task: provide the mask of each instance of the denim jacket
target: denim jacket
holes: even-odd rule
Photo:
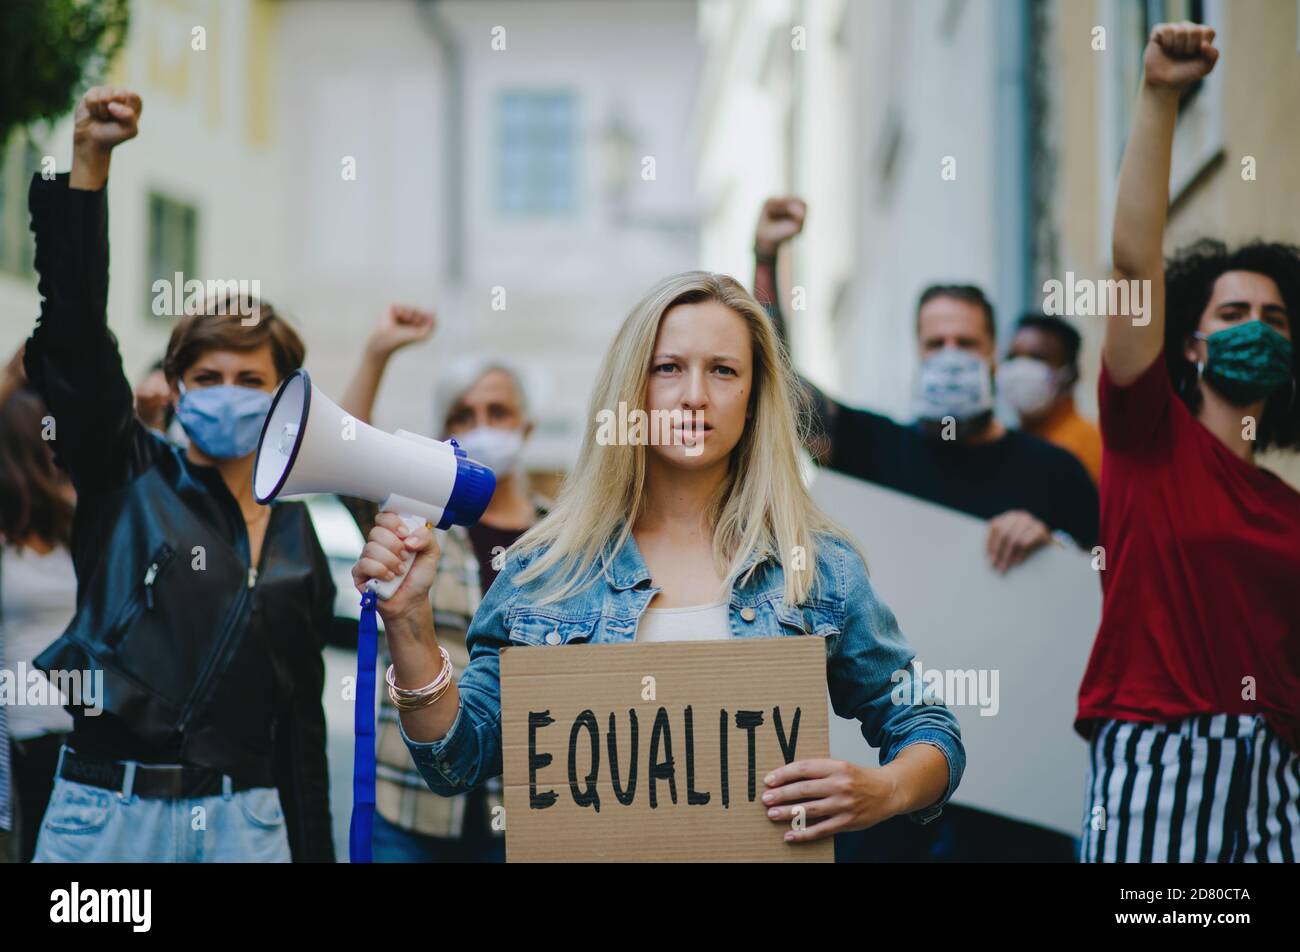
[[[908,745],[923,742],[937,747],[947,759],[950,780],[941,801],[908,815],[914,822],[927,823],[935,819],[958,786],[966,759],[956,716],[940,703],[914,704],[910,665],[914,655],[889,609],[875,596],[860,555],[847,543],[827,534],[817,538],[817,584],[803,606],[787,606],[783,600],[784,579],[781,567],[771,555],[753,557],[740,571],[730,593],[729,621],[732,638],[814,635],[826,639],[828,688],[835,713],[859,720],[865,740],[880,750],[880,764],[888,764]],[[604,562],[593,567],[594,582],[562,602],[538,605],[540,580],[520,589],[514,579],[538,553],[510,551],[503,569],[476,612],[467,635],[471,661],[458,682],[460,708],[448,733],[438,741],[418,743],[401,733],[425,782],[436,793],[453,796],[502,773],[499,650],[510,645],[552,647],[581,643],[633,642],[639,618],[659,589],[651,586],[651,575],[632,537],[615,554],[607,544]]]

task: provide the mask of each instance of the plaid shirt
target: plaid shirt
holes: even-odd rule
[[[479,789],[449,798],[432,792],[415,766],[408,748],[401,736],[396,708],[392,705],[385,690],[379,690],[381,700],[377,730],[376,809],[383,818],[401,829],[438,838],[460,838],[469,822],[476,822],[493,836],[504,836],[504,830],[493,829],[494,808],[503,806],[501,777],[490,778]],[[469,657],[465,639],[472,618],[483,596],[479,566],[467,529],[457,526],[438,533],[441,554],[434,585],[430,593],[438,642],[449,654],[457,678],[468,664]],[[538,517],[545,515],[550,502],[536,494],[532,498]],[[386,648],[383,653],[383,670],[392,662]]]
[[[389,822],[408,831],[440,838],[459,838],[465,828],[468,810],[484,811],[483,827],[491,829],[492,807],[502,805],[500,778],[492,778],[479,790],[447,798],[431,792],[418,771],[400,734],[397,709],[391,703],[386,690],[381,690],[377,745],[376,810]],[[465,638],[470,622],[482,596],[478,563],[466,529],[455,526],[438,534],[441,553],[431,597],[438,642],[448,653],[458,676],[469,661]],[[385,649],[382,667],[386,670],[392,659]]]
[[[499,776],[495,776],[474,790],[447,798],[431,791],[417,769],[398,723],[398,712],[381,686],[374,771],[374,808],[386,821],[403,830],[441,839],[459,839],[468,825],[478,825],[492,836],[504,836],[504,831],[491,828],[494,807],[504,808]],[[433,604],[433,624],[438,633],[438,644],[446,648],[457,678],[469,662],[469,650],[465,644],[465,634],[482,598],[482,582],[478,576],[478,559],[467,530],[456,525],[438,534],[438,545],[442,552],[429,596]],[[379,508],[374,503],[348,496],[339,496],[364,536],[369,533]],[[540,519],[551,505],[547,499],[533,494],[532,501]],[[387,670],[393,659],[383,644],[383,671]]]

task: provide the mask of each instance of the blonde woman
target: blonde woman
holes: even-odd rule
[[[512,643],[562,647],[567,644],[814,635],[826,638],[829,689],[837,713],[859,719],[866,739],[881,750],[881,768],[867,768],[829,759],[796,761],[770,774],[762,799],[769,816],[793,843],[864,828],[901,813],[929,823],[953,793],[965,764],[957,719],[940,704],[894,704],[891,691],[914,657],[889,610],[874,596],[857,548],[814,505],[800,479],[793,380],[769,319],[749,293],[730,277],[693,271],[663,280],[645,296],[622,325],[599,373],[581,455],[551,512],[511,548],[500,577],[474,616],[468,635],[472,661],[459,680],[427,706],[401,714],[401,729],[428,787],[444,796],[461,792],[501,773],[499,650]],[[352,574],[360,590],[371,577],[392,578],[404,549],[416,554],[408,574],[392,598],[381,605],[398,688],[416,689],[436,681],[443,663],[427,597],[440,554],[428,531],[406,532],[400,521],[382,514]],[[682,411],[683,421],[665,445],[606,445],[598,420],[621,405],[649,413]],[[807,828],[790,829],[793,803],[804,803]],[[786,555],[801,550],[805,568],[785,570]]]

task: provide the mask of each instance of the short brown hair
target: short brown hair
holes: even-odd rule
[[[997,335],[996,323],[993,305],[979,287],[972,285],[958,285],[936,284],[924,289],[918,301],[916,317],[916,332],[920,333],[920,313],[925,304],[936,298],[948,298],[963,301],[980,307],[983,314],[985,327],[992,342],[996,347]]]
[[[208,301],[203,313],[182,315],[173,329],[163,363],[163,370],[169,381],[176,381],[206,352],[217,350],[250,351],[269,343],[277,373],[281,380],[304,364],[306,347],[296,332],[269,302],[246,296],[240,298],[233,294],[225,299]],[[249,313],[257,313],[259,318],[256,323],[246,326],[243,322]]]

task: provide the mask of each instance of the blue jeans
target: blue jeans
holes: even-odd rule
[[[276,788],[256,788],[210,797],[182,799],[141,798],[130,791],[130,779],[120,792],[58,778],[55,784],[36,845],[35,862],[180,862],[190,863],[251,862],[266,863],[291,861],[284,815]]]
[[[374,863],[500,863],[505,859],[504,837],[467,829],[465,836],[454,839],[433,837],[405,830],[392,824],[376,812],[374,818],[372,840],[372,854]]]

